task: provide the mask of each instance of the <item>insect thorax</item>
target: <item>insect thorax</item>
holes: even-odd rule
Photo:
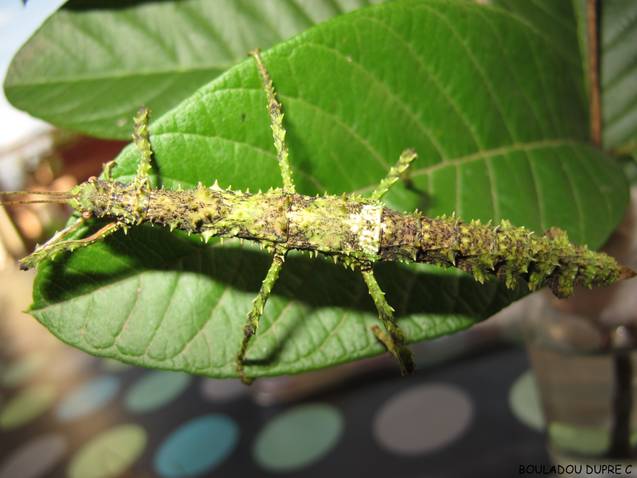
[[[380,247],[383,206],[356,196],[325,196],[313,197],[287,193],[279,189],[253,194],[214,187],[208,188],[201,186],[191,190],[154,190],[139,192],[131,185],[125,185],[115,182],[97,180],[86,184],[78,200],[80,211],[88,210],[97,217],[109,216],[130,224],[147,222],[202,235],[206,240],[213,236],[245,238],[262,242],[268,245],[284,244],[287,248],[320,252],[332,255],[346,256],[357,262],[368,262],[377,260]]]
[[[72,207],[82,213],[87,212],[96,217],[108,217],[115,218],[127,224],[137,224],[144,221],[150,195],[150,191],[139,191],[131,184],[124,184],[114,181],[109,181],[97,179],[93,179],[76,187],[73,191],[74,199],[71,203]]]

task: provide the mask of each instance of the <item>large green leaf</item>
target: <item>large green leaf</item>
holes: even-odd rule
[[[604,0],[599,2],[601,8],[599,12],[600,44],[599,48],[600,62],[602,117],[602,140],[604,148],[620,155],[631,155],[637,160],[637,49],[633,46],[637,41],[637,4],[632,0]],[[558,45],[562,45],[574,40],[572,33],[573,29],[577,29],[580,46],[583,73],[588,80],[587,0],[577,0],[558,2],[551,0],[535,0],[524,2],[513,0],[495,0],[496,3],[528,22]],[[625,162],[625,172],[634,178],[635,174],[635,163]],[[574,25],[572,21],[574,9],[576,20]]]
[[[633,45],[637,44],[637,3],[632,0],[600,0],[599,39],[603,145],[606,149],[621,153],[637,154],[637,48]],[[513,0],[497,0],[549,35],[559,34],[560,27],[567,28],[570,6],[568,2],[555,2],[551,0],[534,0],[530,2],[517,2]],[[588,66],[587,17],[586,0],[572,0],[572,5],[575,9],[582,54],[582,64],[586,75]]]
[[[10,66],[5,83],[6,96],[13,105],[53,124],[99,137],[129,139],[132,126],[131,118],[141,103],[151,107],[156,114],[162,114],[190,95],[197,89],[244,58],[249,50],[269,47],[331,17],[382,0],[201,0],[161,1],[128,0],[119,2],[72,0],[47,20],[18,53]]]
[[[576,40],[558,48],[534,27],[503,11],[459,1],[396,2],[336,18],[266,52],[264,58],[285,106],[291,158],[298,189],[304,193],[370,191],[405,147],[415,147],[420,155],[413,166],[412,187],[396,186],[387,198],[390,206],[403,210],[422,209],[431,215],[455,212],[464,219],[503,219],[541,231],[552,225],[567,229],[574,240],[599,247],[621,217],[627,200],[626,180],[612,162],[585,142],[588,131],[580,67]],[[34,315],[61,339],[90,352],[139,364],[218,376],[232,376],[245,315],[267,269],[268,257],[257,250],[229,242],[208,247],[156,228],[138,227],[40,268],[35,287]],[[160,182],[166,187],[191,187],[199,181],[255,190],[280,184],[261,85],[253,62],[248,59],[210,83],[154,123],[151,130]],[[253,375],[291,373],[317,368],[383,352],[370,330],[377,317],[360,277],[337,266],[295,254],[287,260],[248,357],[259,361],[247,369]],[[463,274],[431,267],[388,264],[379,266],[380,280],[410,342],[457,331],[487,317],[523,293],[510,293],[494,282],[480,286]],[[115,173],[121,180],[131,180],[139,155],[130,147],[120,155]]]
[[[493,0],[493,3],[504,9],[544,37],[546,41],[551,43],[551,48],[561,51],[563,60],[579,67],[585,84],[587,79],[585,61],[586,43],[585,0],[560,1],[548,0],[530,0],[526,1],[514,0]],[[577,91],[581,96],[580,102],[588,108],[588,94],[585,87]]]
[[[603,121],[603,143],[605,147],[629,153],[637,157],[637,46],[637,2],[629,0],[607,0],[602,3],[601,30],[601,78]]]

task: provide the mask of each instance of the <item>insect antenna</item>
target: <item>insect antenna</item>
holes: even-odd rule
[[[72,194],[68,192],[40,191],[13,191],[9,192],[0,192],[0,204],[7,205],[42,203],[57,203],[61,204],[65,203],[72,198]]]

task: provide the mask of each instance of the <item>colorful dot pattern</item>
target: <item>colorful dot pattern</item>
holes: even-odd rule
[[[147,413],[155,411],[161,408],[172,401],[187,388],[191,380],[189,375],[182,373],[156,371],[152,371],[146,374],[129,389],[125,397],[125,405],[127,409],[134,413]]]
[[[42,384],[44,385],[33,385],[21,391],[3,405],[0,415],[0,430],[7,431],[27,424],[46,412],[54,400],[55,396],[55,389],[50,385]]]
[[[147,434],[142,427],[132,424],[117,425],[98,434],[82,446],[74,455],[69,463],[68,472],[69,478],[106,478],[119,476],[133,465],[144,450],[147,440]]]
[[[154,462],[155,470],[164,478],[178,478],[182,476],[198,476],[212,471],[227,458],[237,444],[239,433],[238,426],[231,418],[221,415],[207,415],[190,420],[171,433],[160,446],[155,456]]]
[[[437,363],[435,367],[423,367],[414,377],[402,378],[388,370],[386,374],[357,379],[299,401],[266,405],[258,405],[261,389],[272,393],[272,385],[247,387],[236,380],[214,380],[173,372],[148,370],[101,360],[61,347],[45,360],[0,355],[5,380],[0,387],[0,477],[49,477],[116,478],[120,477],[289,476],[319,477],[330,476],[463,476],[485,463],[484,459],[498,449],[498,460],[488,460],[490,476],[515,475],[516,462],[548,463],[543,424],[524,352],[507,349],[468,360]],[[53,365],[61,357],[79,362],[56,369]],[[511,448],[510,434],[515,432],[516,446]],[[564,436],[568,431],[554,430],[556,436]],[[492,377],[486,387],[484,377]]]
[[[446,446],[464,433],[470,425],[473,413],[472,404],[462,390],[454,386],[439,384],[426,384],[413,387],[406,391],[390,398],[381,408],[374,419],[374,435],[381,446],[395,453],[409,455],[434,452]],[[422,410],[436,411],[434,413],[421,413]]]
[[[67,440],[60,434],[52,433],[38,436],[26,442],[13,452],[4,462],[0,469],[0,478],[33,478],[41,476],[54,467],[62,460],[67,450]]]
[[[301,469],[321,459],[336,445],[343,431],[343,419],[340,413],[335,407],[325,404],[306,404],[291,409],[273,418],[257,435],[253,454],[257,462],[265,468],[274,471],[292,471]]]
[[[106,405],[109,401],[113,399],[119,388],[119,381],[116,377],[108,376],[101,376],[90,380],[82,384],[67,394],[56,409],[56,414],[59,419],[63,421],[72,420],[87,416]]]

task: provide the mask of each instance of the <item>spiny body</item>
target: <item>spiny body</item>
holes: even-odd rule
[[[397,360],[403,375],[414,370],[414,363],[402,332],[394,318],[393,312],[374,276],[373,265],[378,261],[409,261],[457,267],[472,274],[480,283],[490,276],[502,278],[508,287],[515,288],[520,280],[525,280],[533,291],[547,284],[558,297],[570,295],[577,284],[589,287],[604,285],[632,276],[634,272],[617,264],[611,257],[571,244],[563,231],[553,229],[540,237],[504,221],[495,226],[474,221],[467,223],[453,217],[428,218],[417,212],[400,213],[384,206],[380,199],[406,171],[416,156],[414,151],[406,150],[369,197],[353,195],[309,197],[296,193],[288,158],[282,109],[276,97],[271,80],[257,50],[253,55],[266,92],[275,148],[283,182],[283,188],[255,194],[220,188],[216,182],[212,187],[199,186],[193,190],[179,191],[152,188],[149,179],[152,155],[148,127],[148,111],[142,108],[135,119],[134,139],[140,155],[136,177],[131,184],[122,184],[110,178],[111,163],[105,165],[102,179],[92,178],[67,193],[46,196],[34,202],[67,202],[81,214],[81,219],[58,233],[19,263],[27,269],[58,254],[91,244],[118,230],[145,223],[149,223],[198,234],[206,241],[212,236],[240,238],[257,241],[273,254],[271,265],[246,319],[243,337],[236,360],[237,375],[246,382],[251,381],[244,371],[245,359],[251,337],[255,334],[266,303],[276,282],[289,249],[327,255],[361,273],[385,330],[373,325],[372,332]],[[108,218],[113,221],[86,238],[70,240],[68,236],[90,217]],[[11,200],[11,193],[0,193],[4,203],[27,202]]]
[[[307,196],[276,189],[254,194],[222,188],[216,183],[211,187],[200,185],[196,189],[182,191],[150,189],[140,194],[133,186],[111,181],[93,180],[75,188],[72,206],[80,212],[115,219],[129,225],[148,223],[201,235],[204,240],[214,237],[237,238],[256,241],[272,251],[277,247],[327,255],[355,270],[378,261],[420,262],[450,267],[454,266],[472,274],[477,281],[483,282],[490,276],[502,278],[510,289],[516,287],[521,280],[526,282],[532,291],[548,285],[557,297],[569,296],[577,284],[587,287],[608,285],[622,278],[627,271],[609,256],[569,242],[566,233],[558,229],[551,229],[544,235],[536,235],[522,227],[514,227],[506,220],[495,226],[474,221],[467,223],[453,217],[430,218],[418,213],[399,213],[376,201],[358,195],[348,194],[341,195]]]

